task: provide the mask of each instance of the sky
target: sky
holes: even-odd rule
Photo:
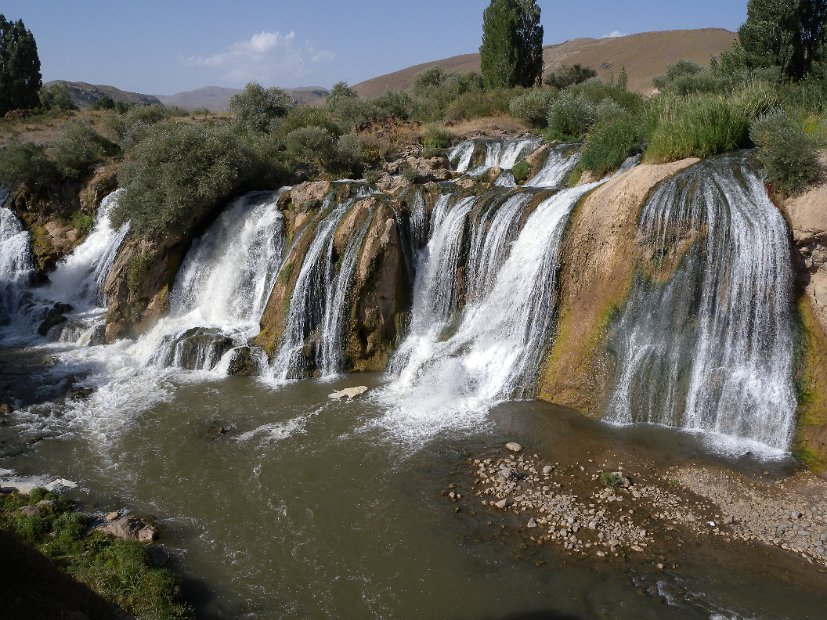
[[[39,51],[44,82],[56,79],[113,85],[128,91],[166,95],[210,85],[241,87],[249,81],[285,87],[317,85],[327,87],[340,80],[352,84],[415,64],[479,50],[482,14],[489,0],[234,0],[136,0],[3,0],[0,10],[8,19],[22,19],[35,36]],[[735,30],[745,20],[747,0],[540,0],[546,45],[580,37],[599,37],[659,30],[719,27]]]

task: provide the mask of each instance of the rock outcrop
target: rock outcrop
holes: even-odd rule
[[[638,219],[645,201],[657,184],[698,161],[694,158],[660,165],[640,165],[610,180],[583,198],[572,216],[564,243],[560,282],[561,297],[556,338],[541,373],[538,392],[541,399],[574,408],[591,417],[603,415],[614,375],[613,362],[606,350],[605,342],[611,317],[628,294],[636,262],[641,253],[638,243]]]

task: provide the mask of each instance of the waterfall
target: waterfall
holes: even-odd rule
[[[505,170],[510,170],[521,159],[540,145],[540,140],[535,138],[522,138],[520,139],[492,140],[467,140],[455,146],[448,154],[449,161],[454,165],[457,172],[466,173],[472,176],[480,176],[488,170],[495,167]],[[472,169],[470,168],[476,154],[484,147],[484,156],[480,153],[481,163]]]
[[[0,325],[7,325],[19,313],[21,297],[30,284],[31,277],[34,272],[34,265],[31,253],[28,234],[17,217],[10,209],[0,206]],[[1,205],[5,200],[0,200]]]
[[[126,224],[117,229],[113,228],[109,220],[109,213],[116,204],[122,190],[117,190],[103,199],[97,213],[94,227],[85,240],[60,262],[49,276],[49,282],[44,286],[25,291],[18,288],[17,298],[25,297],[27,301],[13,312],[9,332],[12,341],[21,343],[34,340],[39,332],[55,341],[85,345],[102,338],[103,316],[105,312],[105,300],[102,290],[103,284],[114,262],[116,254],[128,231],[130,225]],[[28,248],[28,235],[23,231],[13,238],[18,246],[8,245],[9,250],[20,254],[29,265],[28,269],[33,269]],[[42,327],[38,328],[51,312],[62,314],[62,320],[45,334]],[[6,242],[0,254],[5,255]]]
[[[284,229],[284,219],[276,204],[283,190],[276,192],[255,192],[236,199],[223,211],[206,233],[194,242],[177,275],[171,291],[169,313],[135,343],[131,351],[141,365],[182,368],[226,373],[231,351],[246,346],[249,339],[258,333],[259,321],[272,289],[282,260]]]
[[[566,152],[571,150],[571,145],[565,145],[558,147],[554,147],[550,149],[545,163],[542,169],[533,177],[524,184],[527,187],[558,187],[563,184],[567,177],[575,167],[580,159],[580,154],[567,155]]]
[[[396,431],[421,439],[450,427],[473,427],[479,424],[490,407],[503,399],[533,396],[539,369],[552,329],[556,304],[556,285],[561,241],[569,214],[579,199],[597,183],[561,191],[543,199],[527,218],[509,250],[506,240],[514,231],[529,198],[518,192],[501,203],[493,217],[479,219],[490,237],[480,242],[473,259],[474,268],[486,276],[472,286],[480,294],[452,318],[457,292],[456,273],[459,249],[467,232],[467,220],[476,198],[462,199],[449,208],[447,201],[436,206],[434,234],[425,251],[415,289],[411,331],[392,360],[391,372],[395,379],[380,395],[390,410],[383,421]]]
[[[783,450],[788,448],[793,431],[796,402],[792,382],[793,346],[792,287],[788,233],[782,216],[769,199],[761,180],[748,168],[743,158],[722,157],[693,167],[661,185],[645,206],[638,226],[651,257],[649,269],[639,272],[611,339],[620,374],[609,405],[607,420],[619,423],[646,422],[662,424]]]
[[[306,339],[322,324],[328,312],[335,313],[340,309],[329,308],[336,294],[328,298],[328,291],[335,287],[333,256],[334,249],[333,245],[336,228],[348,210],[352,207],[356,200],[352,198],[335,206],[317,225],[314,237],[306,253],[293,290],[281,346],[272,364],[271,375],[279,382],[305,377],[309,373],[308,360],[304,350]],[[327,198],[323,211],[330,209],[330,200]],[[345,294],[335,301],[344,305]]]

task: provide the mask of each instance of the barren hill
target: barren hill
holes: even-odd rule
[[[545,73],[551,72],[562,64],[572,65],[576,63],[595,69],[601,78],[608,79],[619,74],[624,65],[627,72],[629,89],[643,93],[651,91],[653,77],[664,72],[669,65],[682,58],[707,65],[710,58],[731,46],[737,35],[727,30],[718,28],[649,32],[619,37],[595,39],[589,38],[576,39],[544,48]],[[418,73],[434,65],[456,72],[480,71],[479,53],[471,53],[420,64],[359,83],[353,87],[361,96],[374,97],[389,89],[407,90]]]
[[[174,95],[159,95],[155,96],[166,106],[174,106],[189,110],[204,108],[214,112],[219,112],[227,109],[231,97],[242,91],[238,89],[213,86],[208,86],[194,90],[178,93]],[[321,87],[310,86],[284,90],[298,102],[304,104],[313,104],[327,96],[327,90]]]

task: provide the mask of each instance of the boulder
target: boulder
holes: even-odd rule
[[[152,525],[141,519],[133,516],[122,516],[106,522],[96,527],[96,530],[116,538],[126,540],[136,540],[146,543],[152,542],[157,536],[157,531]]]
[[[233,376],[252,376],[256,374],[257,368],[257,364],[256,357],[252,348],[247,346],[237,348],[232,351],[227,373]]]
[[[338,400],[344,398],[351,399],[364,393],[368,391],[368,386],[355,386],[357,387],[346,388],[342,390],[331,393],[329,396],[330,399]]]
[[[46,336],[50,329],[65,322],[66,320],[65,314],[69,312],[74,308],[71,305],[59,302],[56,302],[53,306],[47,313],[44,319],[38,327],[38,334],[42,336]]]

